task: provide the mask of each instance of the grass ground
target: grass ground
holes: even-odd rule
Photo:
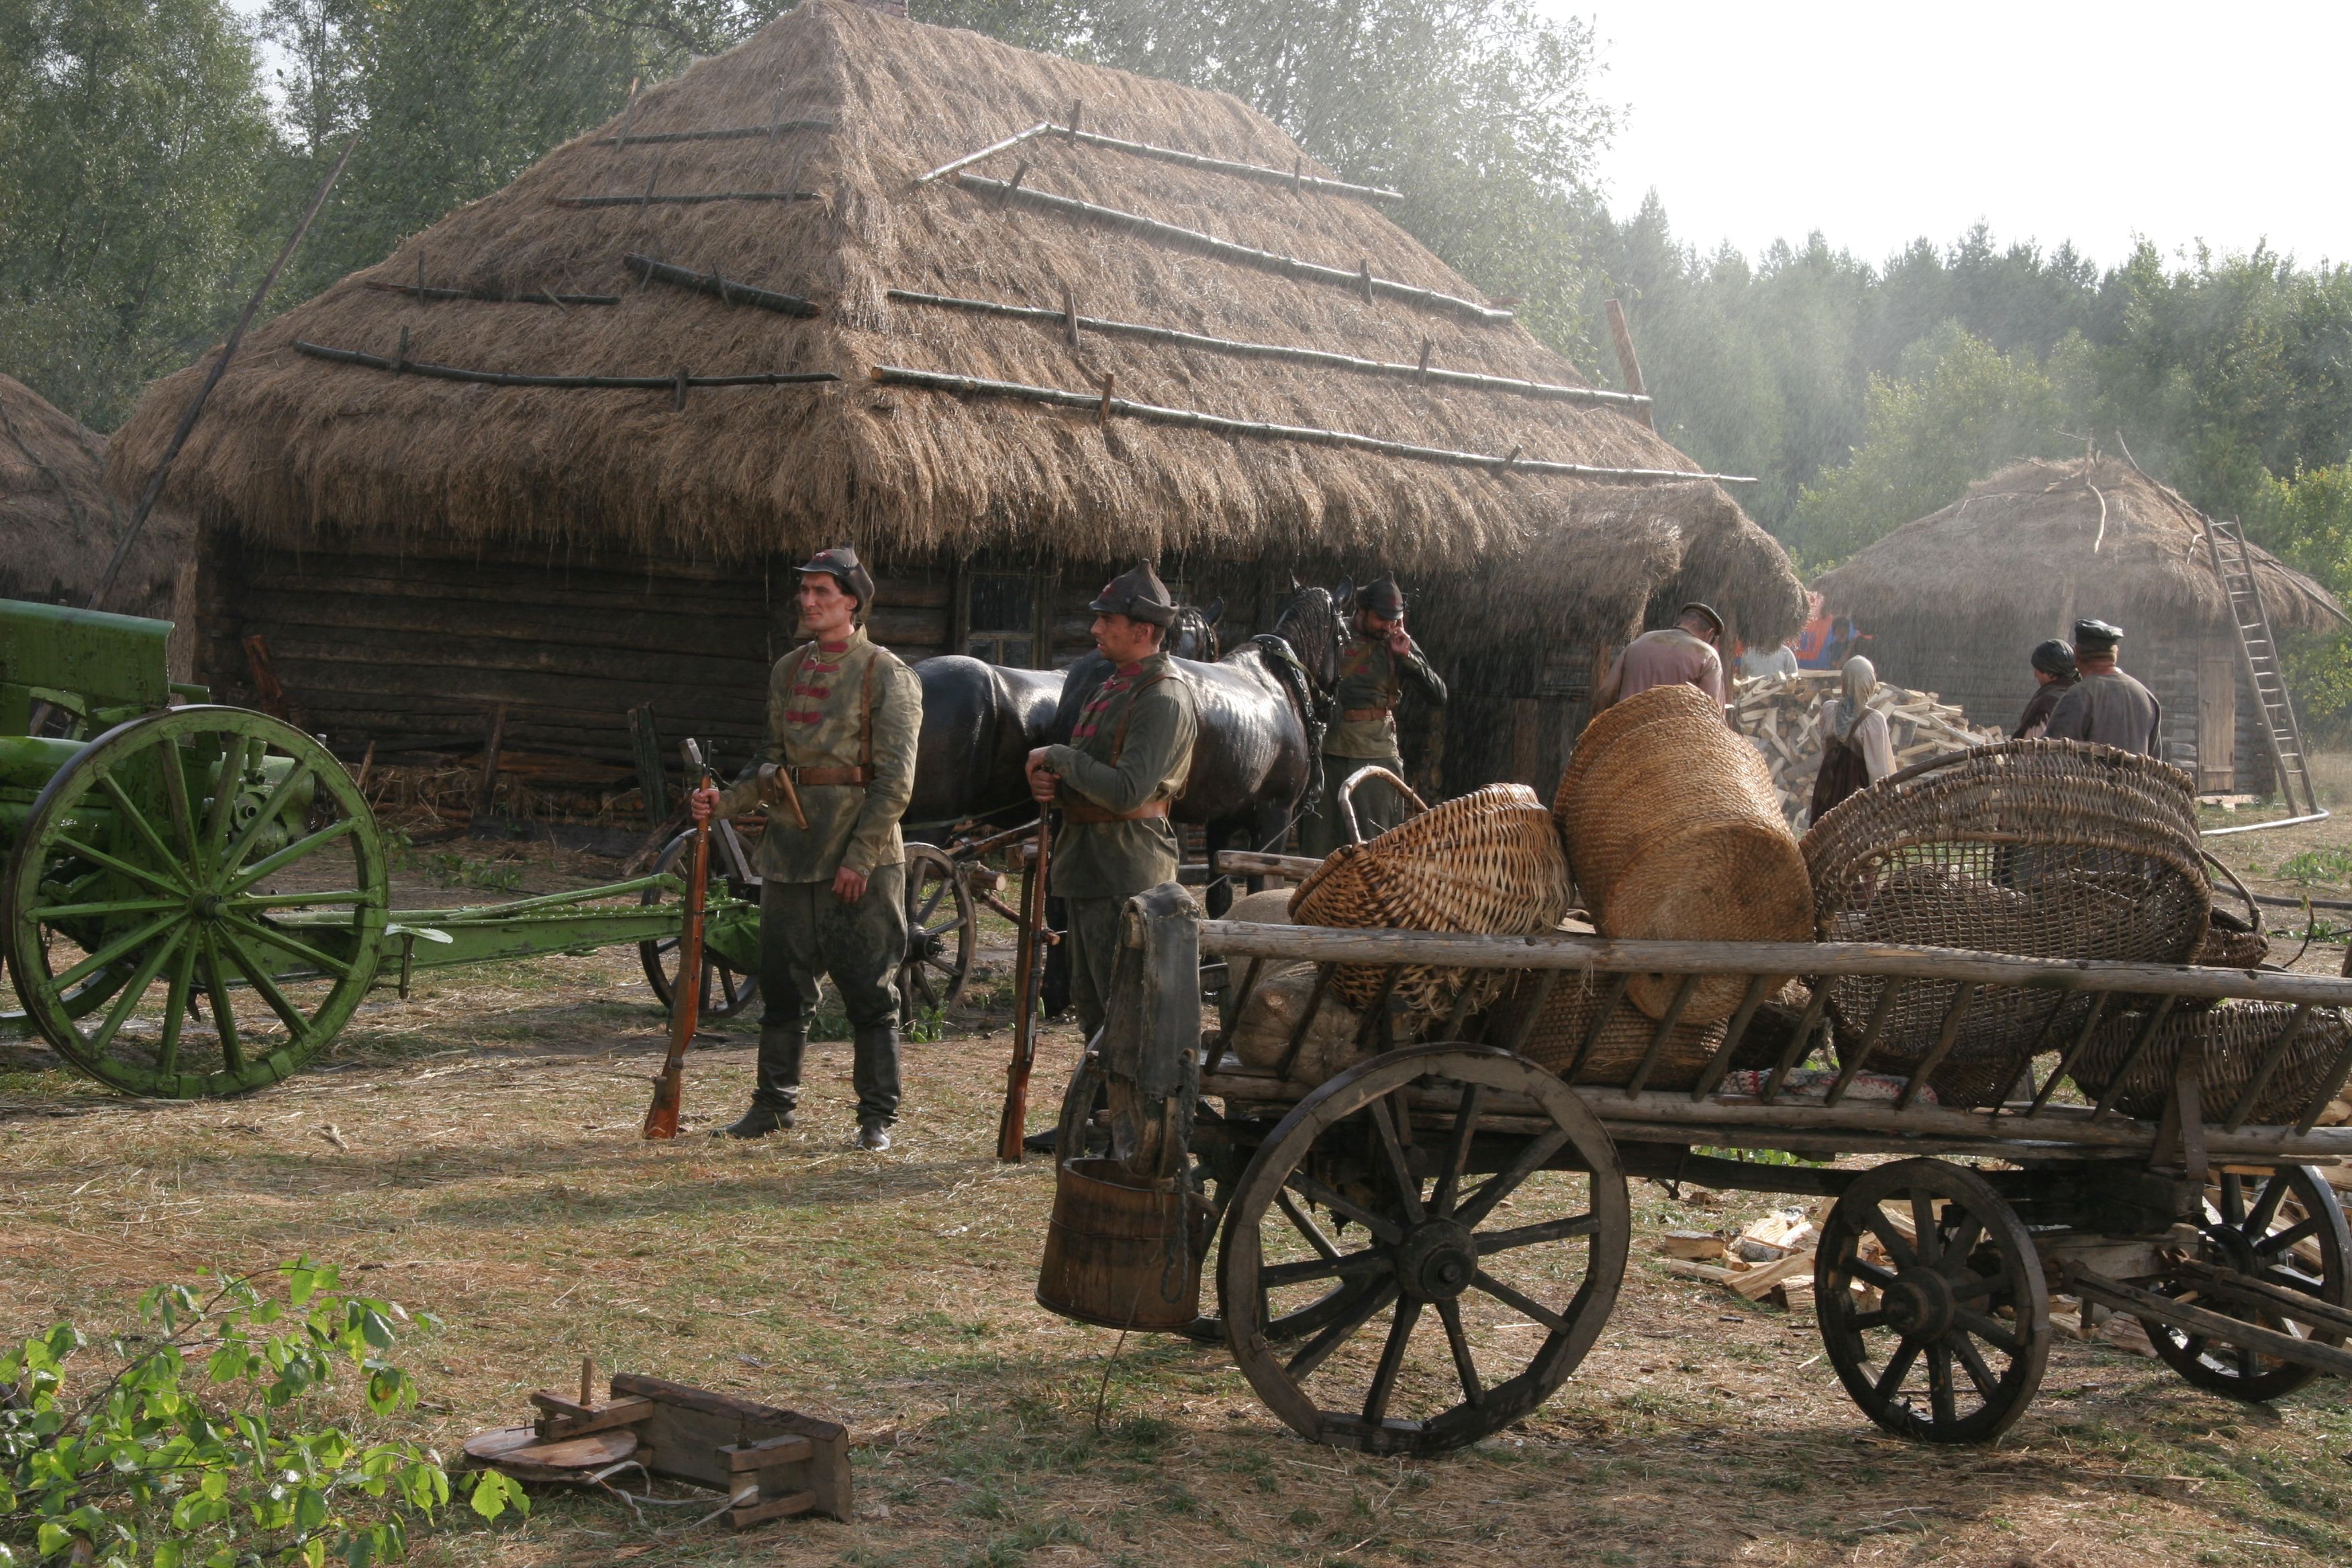
[[[704,1136],[744,1103],[752,1068],[748,1022],[715,1026],[727,1043],[689,1058],[687,1137],[650,1146],[636,1135],[665,1029],[627,951],[424,976],[409,1002],[379,992],[320,1068],[250,1099],[188,1105],[135,1105],[91,1089],[30,1047],[14,1049],[0,1090],[0,1331],[26,1334],[62,1316],[105,1327],[150,1283],[306,1254],[344,1265],[351,1282],[445,1320],[402,1352],[425,1391],[412,1432],[450,1452],[469,1432],[525,1418],[528,1392],[575,1379],[580,1357],[809,1410],[852,1427],[857,1517],[658,1536],[609,1500],[550,1493],[521,1528],[452,1529],[420,1544],[424,1563],[772,1563],[1004,1568],[1019,1563],[1954,1563],[1995,1568],[2352,1562],[2352,1408],[2326,1384],[2268,1408],[2231,1405],[2102,1342],[2060,1342],[2037,1404],[1998,1447],[1934,1451],[1886,1437],[1859,1417],[1822,1358],[1811,1321],[1666,1276],[1650,1239],[1666,1228],[1715,1228],[1762,1211],[1770,1200],[1636,1187],[1637,1249],[1615,1314],[1583,1368],[1533,1418],[1465,1453],[1431,1462],[1363,1459],[1300,1442],[1262,1408],[1222,1347],[1110,1334],[1048,1315],[1032,1299],[1052,1173],[992,1159],[1007,1020],[968,1009],[907,1056],[908,1101],[896,1148],[878,1158],[852,1151],[848,1047],[813,1047],[801,1128],[751,1147]],[[1045,1121],[1077,1045],[1066,1026],[1046,1033],[1031,1123]],[[519,893],[593,879],[595,864],[536,856],[508,861]],[[447,903],[445,864],[404,870],[403,900]],[[2352,844],[2336,823],[2307,848]]]

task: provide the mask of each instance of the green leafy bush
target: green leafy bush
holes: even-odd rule
[[[403,1557],[411,1519],[429,1521],[450,1499],[451,1482],[436,1454],[409,1441],[366,1442],[323,1419],[319,1406],[347,1362],[369,1414],[383,1418],[415,1407],[418,1394],[409,1375],[383,1358],[409,1316],[396,1303],[340,1291],[338,1269],[303,1259],[280,1265],[268,1293],[260,1276],[217,1276],[205,1290],[181,1283],[152,1288],[138,1302],[139,1329],[112,1337],[98,1351],[71,1321],[60,1322],[0,1357],[0,1564],[54,1558],[125,1568],[236,1568],[257,1563],[322,1568],[331,1556],[353,1568]],[[518,1483],[488,1470],[473,1479],[469,1503],[485,1521],[529,1507]]]

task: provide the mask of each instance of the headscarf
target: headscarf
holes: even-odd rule
[[[1846,660],[1843,668],[1843,695],[1835,726],[1837,737],[1841,742],[1850,740],[1856,724],[1868,710],[1868,700],[1879,686],[1874,666],[1867,658],[1857,655]]]
[[[2058,679],[2071,680],[2078,676],[2074,647],[2063,639],[2052,638],[2038,644],[2031,653],[2030,661],[2032,668]]]

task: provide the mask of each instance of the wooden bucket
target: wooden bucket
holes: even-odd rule
[[[1061,1163],[1035,1298],[1048,1311],[1113,1330],[1180,1331],[1197,1319],[1201,1261],[1207,1241],[1208,1205],[1172,1177],[1139,1185],[1114,1159],[1080,1157]]]
[[[1803,855],[1781,814],[1769,769],[1752,744],[1728,728],[1713,700],[1689,685],[1654,687],[1605,710],[1583,731],[1553,803],[1578,888],[1600,933],[1612,938],[1803,942],[1813,936],[1811,886]],[[1681,1017],[1685,1025],[1726,1020],[1736,1009],[1748,982],[1743,975],[1702,980]],[[1662,1017],[1679,985],[1674,976],[1636,975],[1627,994],[1648,1016]]]

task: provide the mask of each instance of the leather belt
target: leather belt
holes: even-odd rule
[[[1388,717],[1391,710],[1385,708],[1374,707],[1370,708],[1343,710],[1341,715],[1342,721],[1352,722],[1384,719]]]
[[[795,784],[800,786],[865,785],[871,784],[871,770],[861,766],[834,766],[830,767],[792,767],[788,771]]]
[[[1163,800],[1150,803],[1133,812],[1119,814],[1088,802],[1071,802],[1061,806],[1066,824],[1090,825],[1164,818],[1170,815],[1171,803]]]

